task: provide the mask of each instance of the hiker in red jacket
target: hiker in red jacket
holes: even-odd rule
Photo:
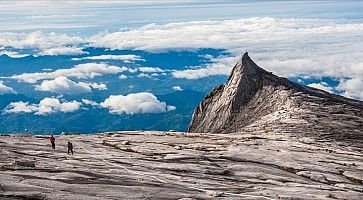
[[[52,149],[55,149],[55,137],[52,135],[51,134],[50,140],[52,147]]]

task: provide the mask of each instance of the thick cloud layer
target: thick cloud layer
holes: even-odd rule
[[[125,96],[121,95],[112,95],[103,102],[99,103],[101,107],[109,109],[109,112],[115,114],[126,114],[149,113],[161,113],[177,109],[173,106],[168,105],[164,102],[160,102],[157,97],[150,93],[143,92],[141,93],[129,94]]]
[[[108,33],[101,33],[88,38],[68,35],[64,34],[44,33],[38,31],[27,34],[23,33],[0,33],[0,46],[8,46],[16,48],[34,48],[39,49],[40,53],[52,55],[61,54],[78,54],[83,53],[81,48],[82,44],[92,47],[99,47],[115,49],[138,49],[150,51],[166,51],[176,49],[216,48],[228,50],[232,55],[227,64],[224,58],[215,58],[214,64],[202,66],[198,69],[189,69],[174,73],[174,77],[192,79],[216,75],[223,75],[228,74],[235,61],[231,58],[238,56],[242,52],[249,50],[252,57],[263,67],[279,75],[288,76],[330,76],[342,78],[355,78],[363,76],[363,53],[360,49],[363,44],[361,33],[363,32],[363,23],[343,20],[309,19],[285,18],[255,17],[239,19],[211,21],[197,21],[163,24],[165,25],[150,24],[142,27],[124,31]],[[128,59],[121,55],[102,55],[86,57],[81,59]],[[130,60],[140,59],[131,55]]]
[[[347,23],[346,21],[310,19],[282,19],[263,17],[215,21],[198,21],[178,23],[173,23],[162,25],[151,24],[140,28],[122,32],[104,33],[91,37],[89,41],[93,46],[117,49],[140,49],[150,51],[163,51],[174,49],[213,48],[227,49],[234,57],[248,49],[253,58],[263,67],[279,75],[290,76],[306,75],[344,77],[358,77],[363,76],[363,52],[359,50],[363,44],[362,35],[363,23]],[[230,62],[226,66],[223,59],[220,63],[216,60],[215,64],[203,66],[198,70],[185,70],[173,73],[175,77],[193,79],[216,75],[227,75],[234,63]]]
[[[188,50],[202,48],[224,49],[232,55],[228,57],[210,57],[210,64],[183,69],[171,72],[157,67],[135,67],[128,69],[130,73],[140,72],[137,77],[155,78],[163,73],[171,73],[174,78],[185,79],[196,79],[219,75],[228,75],[238,56],[248,49],[252,58],[262,67],[280,76],[294,77],[299,76],[334,77],[342,81],[338,88],[332,88],[321,83],[316,83],[315,87],[335,92],[339,91],[346,96],[361,99],[360,89],[361,85],[360,81],[363,76],[363,52],[361,48],[363,44],[362,34],[363,30],[363,24],[358,20],[285,18],[254,17],[241,19],[223,20],[195,21],[163,24],[164,25],[151,24],[136,28],[110,33],[105,32],[89,37],[82,37],[71,35],[51,33],[45,33],[38,31],[27,33],[0,33],[0,48],[6,46],[24,49],[38,49],[37,55],[46,54],[50,55],[65,54],[78,54],[85,53],[83,47],[100,47],[114,49],[137,49],[151,51]],[[35,83],[40,80],[54,79],[61,76],[80,78],[90,78],[107,74],[116,74],[127,69],[123,67],[110,66],[106,64],[89,63],[78,65],[71,69],[62,69],[51,72],[47,72],[15,75],[11,78],[24,82]],[[141,58],[134,55],[99,55],[74,59],[79,60],[116,60],[133,61]],[[17,58],[23,56],[15,51],[3,50],[7,54]],[[132,76],[119,75],[120,79],[125,79]]]

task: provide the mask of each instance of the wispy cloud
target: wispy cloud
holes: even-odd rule
[[[158,67],[140,67],[137,69],[143,73],[158,73],[160,72],[161,73],[166,71]]]
[[[127,55],[107,55],[91,56],[79,58],[73,58],[71,59],[75,61],[84,60],[119,60],[127,62],[136,61],[143,61],[145,60],[140,57],[141,56],[129,54]]]
[[[2,55],[6,55],[12,58],[22,58],[30,55],[26,54],[23,54],[13,51],[2,50],[1,52],[0,50],[0,56]]]
[[[15,93],[15,90],[12,88],[5,85],[3,81],[0,80],[0,95],[10,93]]]

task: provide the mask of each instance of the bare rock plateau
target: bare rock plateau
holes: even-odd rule
[[[43,137],[23,137],[14,135],[0,136],[0,200],[25,199],[188,199],[331,199],[363,199],[363,159],[362,148],[342,142],[321,141],[307,137],[298,137],[284,133],[254,132],[239,134],[172,133],[158,132],[124,132],[100,134],[60,136],[56,137],[56,149],[52,150],[48,139]],[[67,155],[66,145],[69,139],[73,140],[75,155]]]

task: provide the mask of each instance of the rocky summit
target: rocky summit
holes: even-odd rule
[[[336,95],[320,90],[298,84],[281,77],[275,75],[261,68],[250,58],[246,52],[234,67],[228,80],[225,85],[217,86],[211,91],[194,111],[193,118],[189,128],[189,132],[214,133],[226,133],[252,131],[269,131],[281,133],[289,133],[299,136],[306,135],[314,137],[343,140],[349,140],[354,141],[363,139],[363,102]]]

